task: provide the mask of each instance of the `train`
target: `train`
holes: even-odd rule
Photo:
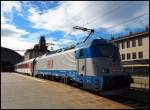
[[[79,44],[74,46],[73,48],[65,49],[61,49],[61,51],[56,52],[52,54],[45,54],[36,58],[31,59],[27,61],[21,62],[15,65],[15,71],[21,73],[25,73],[29,75],[34,76],[48,78],[52,80],[56,80],[68,84],[74,84],[82,88],[87,90],[94,91],[101,95],[116,95],[128,90],[132,81],[131,77],[128,73],[124,73],[123,70],[121,63],[119,51],[118,47],[114,44],[107,40],[102,38],[95,38],[90,41],[87,42],[83,42]]]

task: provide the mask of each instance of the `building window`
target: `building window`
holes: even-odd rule
[[[132,59],[136,59],[136,53],[134,53],[136,52],[132,53]]]
[[[125,54],[122,54],[122,60],[125,60]]]
[[[143,58],[143,52],[139,52],[138,55],[140,60],[141,59]]]
[[[119,43],[117,43],[117,46],[120,50],[120,46]]]
[[[127,59],[130,59],[130,53],[127,53]]]
[[[122,49],[126,48],[125,47],[124,42],[122,42]]]
[[[138,41],[138,46],[142,46],[142,38],[139,38]]]
[[[132,47],[135,47],[136,45],[136,40],[132,40]]]
[[[130,48],[130,41],[127,41],[127,48]]]

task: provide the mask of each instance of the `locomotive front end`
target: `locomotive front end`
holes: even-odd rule
[[[79,75],[80,83],[83,84],[83,88],[96,91],[103,95],[113,95],[118,94],[124,92],[129,89],[131,82],[131,76],[128,74],[123,72],[123,69],[121,63],[118,47],[113,44],[103,39],[95,39],[88,45],[90,46],[83,47],[76,52],[77,64],[77,69],[79,73]]]
[[[95,43],[94,48],[97,48],[97,54],[99,51],[99,57],[95,58],[92,58],[96,60],[94,62],[96,66],[95,72],[96,71],[95,75],[98,77],[100,77],[102,81],[100,82],[102,83],[100,88],[101,88],[99,92],[100,92],[101,95],[115,95],[120,94],[127,91],[130,87],[130,85],[132,81],[131,77],[128,73],[124,73],[123,70],[121,62],[120,57],[119,51],[117,46],[113,44],[108,42],[104,43],[96,44]]]

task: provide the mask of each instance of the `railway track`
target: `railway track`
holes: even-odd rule
[[[149,109],[149,93],[146,89],[146,91],[142,90],[142,91],[138,88],[139,89],[135,88],[131,88],[129,91],[123,94],[115,96],[112,96],[106,97],[110,99],[118,102],[132,107],[138,109]]]

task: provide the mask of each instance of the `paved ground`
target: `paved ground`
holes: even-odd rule
[[[103,97],[95,95],[86,91],[76,88],[60,83],[41,79],[35,78],[28,76],[22,75],[15,73],[1,73],[1,108],[4,109],[8,109],[12,108],[17,109],[32,109],[36,108],[41,109],[56,109],[54,108],[61,109],[80,109],[84,108],[89,109],[95,108],[93,109],[131,109],[131,107],[127,106]]]

